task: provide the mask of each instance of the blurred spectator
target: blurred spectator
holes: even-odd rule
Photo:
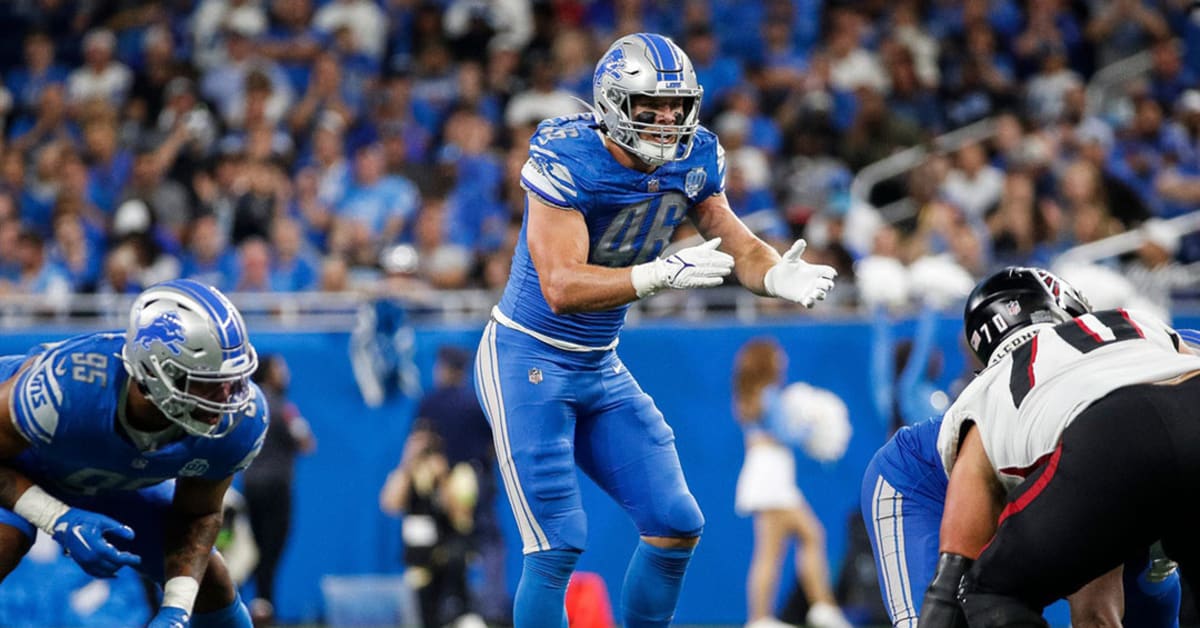
[[[237,292],[266,292],[271,291],[270,272],[271,260],[270,251],[266,243],[260,239],[256,237],[246,240],[239,245],[237,254],[238,266],[238,275],[233,289]]]
[[[842,158],[852,170],[856,171],[869,164],[888,156],[897,150],[914,145],[920,141],[920,134],[918,128],[898,117],[888,109],[883,93],[872,87],[865,85],[856,91],[858,102],[858,110],[854,120],[844,137],[840,150]]]
[[[91,292],[95,290],[100,273],[102,258],[99,247],[88,239],[82,220],[76,213],[60,213],[54,220],[54,237],[48,253],[51,263],[63,269],[70,280],[72,292]]]
[[[224,27],[226,58],[221,64],[210,67],[203,73],[200,84],[200,91],[204,98],[215,106],[222,119],[237,126],[242,120],[246,103],[246,90],[252,84],[261,89],[261,79],[251,83],[248,78],[253,72],[261,73],[269,83],[268,101],[264,105],[267,117],[273,120],[279,120],[295,98],[285,74],[276,63],[260,55],[254,46],[264,27],[244,12],[234,12]]]
[[[942,185],[942,191],[950,202],[956,205],[972,220],[981,221],[983,217],[1000,199],[1003,188],[1004,173],[988,163],[984,147],[977,143],[969,143],[959,149],[955,159],[955,166],[948,174]]]
[[[330,53],[321,53],[316,56],[311,68],[312,72],[302,97],[289,112],[287,119],[293,132],[299,135],[309,135],[313,127],[328,116],[339,116],[342,121],[353,119],[355,113],[347,103],[344,93],[347,88],[342,82],[342,69],[336,57]]]
[[[385,173],[382,150],[376,143],[359,148],[356,153],[353,179],[334,207],[339,221],[358,227],[353,246],[366,246],[369,250],[378,251],[378,245],[395,242],[416,214],[420,201],[418,192],[412,183],[402,177]]]
[[[322,49],[327,40],[312,24],[313,10],[313,0],[272,0],[270,7],[271,19],[269,27],[260,45],[260,50],[263,55],[279,64],[288,78],[292,89],[296,93],[303,93],[309,82],[310,66]]]
[[[1052,122],[1061,117],[1064,97],[1067,91],[1082,84],[1082,80],[1077,73],[1069,68],[1066,48],[1059,46],[1050,46],[1043,54],[1039,71],[1026,83],[1025,98],[1025,107],[1028,115],[1036,121],[1043,124]]]
[[[1168,37],[1163,37],[1150,49],[1152,54],[1152,66],[1149,77],[1150,94],[1164,110],[1170,110],[1185,90],[1195,87],[1197,83],[1197,74],[1183,64],[1181,44],[1178,40]],[[1120,0],[1125,3],[1135,2],[1135,0]]]
[[[510,622],[511,605],[505,575],[505,546],[495,509],[497,496],[496,459],[490,428],[476,398],[468,376],[473,356],[466,350],[451,346],[438,347],[433,376],[435,387],[420,400],[415,414],[416,420],[428,420],[430,428],[441,438],[447,462],[452,468],[461,463],[469,464],[478,479],[479,495],[474,510],[474,529],[471,536],[472,551],[482,565],[483,577],[479,587],[473,592],[481,613],[488,622],[503,624]]]
[[[352,35],[357,49],[377,61],[381,60],[385,51],[387,28],[387,22],[384,14],[377,4],[369,0],[330,0],[317,10],[312,23],[314,27],[327,36],[331,35],[342,27],[347,27]]]
[[[704,86],[705,92],[701,107],[701,115],[703,119],[710,119],[714,112],[721,108],[730,91],[743,82],[743,69],[735,58],[721,54],[718,39],[709,24],[700,24],[695,26],[686,34],[684,43],[686,51],[693,63],[699,83]],[[587,101],[591,96],[591,73],[589,72],[586,92],[576,94]]]
[[[558,33],[554,40],[552,52],[555,63],[559,70],[559,85],[576,97],[589,102],[592,96],[593,75],[596,55],[592,41],[586,31],[575,28],[569,28]],[[689,52],[701,84],[706,86],[706,97],[703,102],[707,105],[709,97],[719,103],[720,97],[718,81],[707,82],[702,75],[702,71],[695,52]],[[693,35],[688,35],[689,50],[693,44]],[[729,65],[736,67],[736,62],[731,59],[726,59]]]
[[[1095,47],[1096,67],[1103,67],[1148,48],[1151,43],[1169,36],[1170,32],[1167,22],[1153,3],[1142,0],[1114,0],[1110,2],[1089,2],[1092,15],[1086,26],[1086,35]]]
[[[270,280],[271,290],[279,292],[293,292],[315,289],[317,281],[317,263],[315,257],[306,245],[300,225],[296,220],[286,217],[279,217],[272,223],[270,244],[274,255],[271,261]]]
[[[114,58],[116,39],[111,31],[99,29],[88,33],[83,40],[83,48],[85,65],[72,71],[67,78],[68,99],[71,104],[77,105],[92,99],[102,99],[116,107],[123,105],[132,84],[133,77],[130,69]]]
[[[25,36],[23,63],[15,65],[5,76],[4,84],[14,100],[14,111],[19,119],[32,119],[36,115],[44,88],[51,84],[62,85],[66,83],[68,71],[65,67],[56,62],[54,42],[46,32],[34,31]]]
[[[470,250],[463,246],[448,242],[447,227],[447,200],[445,196],[432,195],[427,197],[416,218],[414,238],[419,261],[419,274],[435,288],[446,289],[453,289],[465,287],[473,266],[473,258]]]
[[[887,88],[886,74],[873,54],[862,46],[863,32],[865,27],[863,15],[850,8],[837,8],[830,11],[829,19],[831,26],[826,46],[831,62],[831,84],[834,88],[851,92],[863,87],[880,93]]]
[[[110,213],[115,210],[117,202],[130,179],[133,168],[133,154],[119,145],[117,128],[111,119],[94,121],[84,129],[85,156],[89,165],[89,198],[102,212]]]
[[[77,125],[68,115],[65,97],[65,88],[59,83],[48,83],[40,91],[35,112],[29,116],[15,120],[8,130],[8,137],[11,141],[11,147],[19,159],[20,154],[35,149],[52,142],[76,143],[80,135]]]
[[[290,375],[286,360],[280,355],[269,354],[262,357],[259,368],[253,377],[263,391],[270,413],[268,430],[255,463],[243,473],[243,487],[254,537],[259,547],[260,559],[255,569],[256,597],[249,605],[256,622],[271,623],[274,613],[276,572],[291,530],[295,462],[298,455],[306,455],[314,452],[317,442],[309,425],[289,397]]]
[[[537,56],[531,60],[529,70],[529,88],[516,94],[509,102],[505,111],[505,123],[511,127],[536,126],[541,120],[583,111],[583,106],[570,93],[557,85],[555,79],[557,71],[554,60],[547,56]]]
[[[995,265],[1028,265],[1045,267],[1050,263],[1054,255],[1062,250],[1059,241],[1063,218],[1061,209],[1056,205],[1042,202],[1037,198],[1032,180],[1026,173],[1014,172],[1006,176],[1002,196],[995,210],[988,215],[987,222],[992,242]]]
[[[228,291],[233,285],[237,263],[236,256],[228,249],[226,240],[219,227],[216,217],[211,214],[205,214],[198,217],[193,221],[187,246],[182,256],[181,277],[195,279]]]
[[[472,612],[473,606],[467,587],[466,574],[467,556],[478,487],[473,471],[467,463],[460,463],[451,470],[444,452],[442,439],[433,431],[428,420],[415,423],[405,443],[399,463],[388,475],[379,497],[380,509],[391,515],[402,515],[402,536],[404,544],[405,579],[417,593],[423,626],[442,626]]]
[[[66,273],[56,264],[47,259],[44,238],[34,231],[22,231],[17,238],[16,247],[16,258],[19,274],[10,290],[19,293],[40,295],[46,297],[51,305],[58,304],[65,300],[71,291],[71,282]]]
[[[154,211],[157,224],[168,232],[176,245],[182,242],[193,212],[190,194],[186,187],[177,181],[165,177],[158,158],[157,151],[147,145],[142,144],[134,157],[130,178],[119,197],[120,202],[134,198],[144,200]]]
[[[930,137],[939,133],[945,128],[936,92],[929,85],[936,85],[936,81],[926,85],[919,76],[912,52],[906,46],[893,44],[884,59],[891,85],[887,98],[888,107],[896,116],[917,127]]]
[[[177,77],[186,76],[192,70],[187,65],[176,60],[176,43],[170,29],[160,24],[146,30],[142,39],[141,50],[142,63],[135,71],[126,112],[129,121],[143,127],[151,128],[156,125],[167,97],[166,88],[169,82]]]
[[[253,36],[262,32],[266,27],[267,17],[258,0],[201,0],[191,17],[190,27],[193,38],[196,65],[202,69],[206,70],[228,61],[225,49],[225,39],[231,35],[226,29],[230,25],[237,24],[241,32]]]

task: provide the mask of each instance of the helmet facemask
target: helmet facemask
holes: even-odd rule
[[[254,394],[250,379],[258,365],[257,353],[249,342],[241,316],[222,294],[211,287],[189,280],[176,280],[155,286],[144,292],[134,303],[122,355],[127,370],[145,396],[171,421],[191,435],[212,438],[220,437],[232,431],[253,406]]]
[[[611,129],[606,125],[609,137],[617,144],[651,166],[660,166],[668,162],[686,159],[691,154],[693,138],[698,127],[700,95],[679,96],[672,94],[650,93],[643,92],[629,93],[613,88],[608,91],[606,105],[619,112],[616,122]],[[657,124],[657,113],[650,108],[635,114],[636,104],[640,97],[659,99],[681,98],[683,104],[682,111],[675,114],[675,122],[665,124]]]

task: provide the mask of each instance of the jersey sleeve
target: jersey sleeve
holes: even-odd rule
[[[14,425],[26,440],[36,447],[51,442],[58,431],[68,404],[64,389],[67,382],[59,380],[66,372],[56,372],[55,361],[61,357],[56,350],[40,353],[37,359],[20,373],[10,395],[10,415]]]
[[[581,132],[578,126],[565,123],[564,118],[544,121],[530,140],[529,157],[521,170],[521,183],[522,187],[548,205],[564,209],[584,210],[583,200],[585,196],[581,176],[581,166],[575,154],[580,148],[579,143]]]
[[[725,151],[715,134],[702,127],[696,134],[694,151],[698,151],[704,175],[704,180],[700,187],[699,193],[694,196],[695,202],[699,203],[712,196],[724,193],[725,189],[726,167],[726,156]]]
[[[976,422],[977,418],[970,409],[970,401],[976,393],[974,386],[968,386],[944,415],[937,439],[937,449],[945,473],[948,478],[956,461],[966,427]]]

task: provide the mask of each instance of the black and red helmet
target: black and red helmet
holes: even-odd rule
[[[1093,311],[1087,299],[1071,285],[1047,270],[1030,267],[1008,267],[986,278],[975,287],[969,296],[964,311],[964,332],[969,345],[982,364],[987,365],[993,353],[1008,338],[1021,329],[1033,324],[1062,322]]]

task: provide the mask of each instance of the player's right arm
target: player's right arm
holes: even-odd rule
[[[937,569],[924,598],[919,623],[920,628],[938,628],[965,627],[966,623],[957,599],[959,581],[993,536],[1004,501],[1005,493],[986,454],[979,430],[971,423],[965,428],[966,432],[951,471],[940,532],[940,551]]]
[[[631,268],[611,268],[588,263],[589,238],[584,217],[580,212],[552,206],[541,200],[537,194],[529,193],[528,198],[526,236],[531,258],[539,276],[543,295],[553,312],[559,314],[610,309],[635,301],[638,297],[630,278]]]
[[[30,438],[17,427],[19,423],[29,424],[37,418],[23,416],[23,405],[17,401],[24,387],[39,374],[29,377],[29,372],[53,358],[42,357],[24,365],[13,377],[0,384],[0,507],[9,509],[53,537],[86,572],[95,577],[113,577],[121,567],[140,564],[140,557],[117,549],[105,537],[106,533],[130,541],[134,535],[133,530],[106,516],[69,506],[46,492],[9,462],[32,445]],[[54,377],[51,368],[44,368],[43,378]],[[53,404],[47,397],[43,403]]]
[[[529,193],[526,236],[531,258],[540,278],[542,293],[552,311],[559,314],[611,309],[653,294],[665,288],[687,289],[719,286],[733,269],[733,257],[716,249],[720,244],[720,237],[682,250],[666,258],[659,258],[632,267],[612,268],[588,263],[589,240],[587,226],[581,213],[547,204],[535,194]]]

